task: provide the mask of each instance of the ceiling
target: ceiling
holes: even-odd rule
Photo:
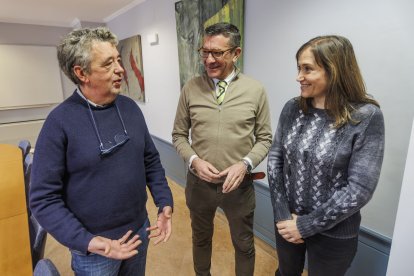
[[[0,22],[30,24],[69,27],[73,27],[84,21],[101,23],[110,21],[112,19],[146,0],[0,0]]]

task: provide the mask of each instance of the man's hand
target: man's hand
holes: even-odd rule
[[[223,193],[228,193],[238,188],[241,183],[242,182],[247,171],[246,165],[241,161],[229,167],[220,173],[219,174],[220,178],[222,178],[226,177],[223,186]]]
[[[297,244],[302,243],[304,242],[300,233],[297,227],[296,220],[297,222],[297,215],[293,214],[292,214],[293,219],[289,220],[279,221],[276,225],[278,232],[286,241]]]
[[[219,172],[212,164],[197,157],[192,162],[192,166],[196,173],[197,173],[198,177],[207,182],[214,183],[219,183],[221,182],[219,174]]]
[[[88,246],[88,250],[89,252],[101,255],[105,257],[120,260],[124,260],[129,258],[139,253],[138,252],[137,248],[142,242],[137,234],[128,241],[127,240],[132,233],[130,229],[120,240],[111,240],[107,238],[99,236],[95,236],[90,242]]]
[[[157,238],[154,243],[156,245],[162,241],[167,242],[170,237],[172,229],[172,209],[170,206],[166,206],[163,208],[163,212],[159,214],[155,225],[147,228],[147,231],[156,231],[149,235],[149,238]]]

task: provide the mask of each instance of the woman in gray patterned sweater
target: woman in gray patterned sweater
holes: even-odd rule
[[[361,219],[360,210],[371,198],[378,182],[384,151],[384,125],[383,116],[378,103],[367,95],[351,43],[346,38],[339,36],[321,36],[310,40],[299,49],[296,55],[298,70],[297,80],[300,84],[301,96],[287,102],[281,113],[273,144],[268,156],[268,172],[270,189],[276,227],[276,241],[279,265],[276,275],[302,275],[306,251],[308,258],[308,271],[310,276],[329,276],[344,275],[356,253],[358,241],[358,233]]]

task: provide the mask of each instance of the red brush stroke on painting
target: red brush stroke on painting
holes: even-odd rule
[[[142,92],[143,91],[144,93],[144,79],[136,63],[131,50],[130,53],[130,59],[129,59],[131,67],[134,72],[137,79],[139,83]]]
[[[122,63],[121,61],[122,68],[124,69],[124,79],[128,88],[128,92],[129,90],[129,86],[128,77],[127,70],[125,70],[125,68]]]

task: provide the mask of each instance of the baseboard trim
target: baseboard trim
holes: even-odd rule
[[[387,266],[391,247],[391,239],[361,225],[359,239],[358,251],[350,269],[346,275],[349,276],[361,275],[366,276],[379,276],[386,275]],[[254,182],[256,197],[256,204],[254,228],[255,235],[270,245],[274,247],[276,246],[274,234],[273,213],[270,198],[269,188],[266,183],[259,181]],[[187,168],[183,160],[179,157],[171,143],[153,135],[152,138],[160,154],[162,164],[166,172],[166,175],[172,179],[177,183],[185,188]]]

